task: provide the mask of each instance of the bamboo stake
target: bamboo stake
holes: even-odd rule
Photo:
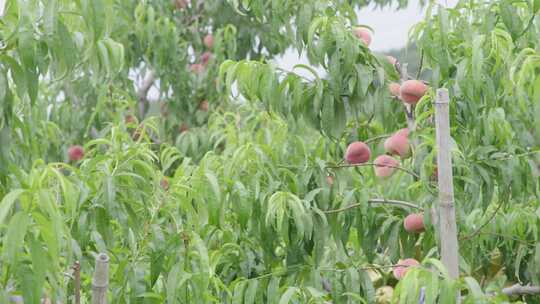
[[[435,107],[436,133],[439,194],[439,221],[442,262],[448,270],[451,278],[455,279],[459,277],[459,261],[457,235],[457,230],[454,201],[452,164],[450,146],[449,100],[448,90],[444,89],[438,89],[436,98]]]
[[[107,293],[107,289],[109,281],[109,272],[108,268],[109,258],[106,253],[100,253],[96,258],[95,265],[95,269],[92,281],[92,304],[107,304],[107,299],[106,297]]]
[[[78,261],[76,261],[73,267],[74,275],[74,290],[75,304],[80,304],[80,293],[81,287],[80,268],[81,270],[80,262]]]

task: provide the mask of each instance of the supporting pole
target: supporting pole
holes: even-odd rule
[[[74,275],[74,296],[75,304],[81,304],[80,297],[81,283],[81,279],[80,274],[81,266],[79,261],[76,261],[73,267]]]
[[[439,221],[442,262],[448,270],[450,277],[454,279],[459,278],[459,261],[457,235],[457,230],[454,201],[452,163],[450,141],[449,102],[449,94],[447,89],[438,89],[436,98],[435,109],[438,174],[439,196]]]
[[[107,304],[107,291],[109,280],[109,272],[108,268],[109,258],[106,253],[100,253],[96,258],[95,265],[95,269],[92,281],[92,304]]]

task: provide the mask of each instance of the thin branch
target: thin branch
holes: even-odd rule
[[[491,222],[492,222],[496,215],[503,205],[504,203],[504,201],[498,205],[496,209],[487,221],[484,223],[477,229],[474,232],[467,236],[461,237],[460,238],[461,241],[466,240],[468,240],[474,237],[479,234],[481,230]]]
[[[412,203],[404,201],[375,198],[376,199],[370,199],[368,200],[368,204],[386,204],[391,205],[402,206],[416,209],[421,210],[423,210],[423,208],[416,205]],[[364,203],[357,203],[341,208],[332,210],[328,210],[322,212],[328,214],[343,212],[363,205],[364,205]]]
[[[477,234],[484,235],[488,235],[502,238],[520,243],[527,246],[536,246],[536,243],[532,242],[525,241],[521,239],[508,235],[498,233],[488,232],[480,232]]]
[[[523,31],[517,36],[515,40],[516,40],[522,37],[530,28],[533,25],[536,14],[533,14]]]
[[[298,270],[305,270],[309,269],[322,272],[342,272],[349,271],[346,269],[324,268],[315,268],[309,265],[298,264],[292,265],[287,267],[287,269],[280,270],[245,279],[245,281],[260,280],[269,277],[286,274],[287,273]],[[416,267],[424,269],[429,271],[433,271],[431,269],[423,267],[422,265],[417,265],[413,266],[402,264],[380,265],[375,265],[371,264],[371,265],[356,267],[355,268],[359,270],[374,270],[391,269],[399,267]]]
[[[377,137],[370,138],[363,142],[366,144],[376,141],[381,140],[379,139],[383,139],[393,136],[390,134],[384,134],[386,135],[375,136]]]
[[[363,163],[359,164],[344,164],[340,165],[328,166],[326,168],[334,169],[352,167],[372,166],[383,167],[394,168],[405,172],[419,179],[420,179],[420,176],[414,172],[408,169],[399,166],[383,165],[378,165],[374,163]]]
[[[506,156],[502,157],[488,158],[483,158],[476,160],[476,162],[480,161],[491,160],[510,160],[516,158],[520,158],[524,156],[532,155],[538,153],[540,153],[540,150],[532,150],[534,151],[530,151],[518,154],[510,154]]]
[[[374,198],[376,199],[370,199],[369,198],[368,203],[375,204],[386,204],[399,206],[403,206],[407,207],[412,208],[423,211],[423,208],[412,203],[404,201],[397,200],[393,200]]]
[[[422,48],[420,59],[419,67],[417,73],[416,79],[419,79],[421,75],[422,68],[423,68],[424,55],[424,51]]]
[[[540,286],[535,286],[529,285],[525,286],[518,284],[512,285],[514,286],[503,288],[502,293],[508,296],[527,295],[533,295],[540,294]]]
[[[140,118],[143,119],[146,113],[146,107],[148,103],[147,95],[149,90],[152,86],[154,82],[156,77],[155,72],[151,69],[150,69],[147,74],[142,84],[139,88],[137,92],[137,96],[139,105],[139,110]]]

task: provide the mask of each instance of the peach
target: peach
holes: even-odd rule
[[[188,124],[184,122],[180,125],[179,130],[179,132],[182,133],[187,132],[189,129],[188,125],[186,125]]]
[[[402,158],[408,157],[410,148],[408,137],[409,132],[408,129],[401,129],[394,134],[385,141],[384,147],[387,152],[392,155],[398,155]]]
[[[204,65],[197,63],[195,63],[190,65],[190,71],[194,73],[199,74],[203,72],[204,72]]]
[[[401,85],[399,83],[393,82],[391,83],[390,83],[388,87],[389,87],[390,94],[393,96],[398,97],[400,96],[400,91]]]
[[[391,64],[394,65],[397,63],[397,59],[395,57],[391,56],[386,56],[386,57]]]
[[[424,232],[425,228],[423,220],[423,214],[421,213],[417,213],[415,214],[409,214],[404,220],[404,227],[407,232],[419,233]]]
[[[397,264],[397,265],[399,265],[394,268],[393,273],[394,276],[397,280],[401,280],[403,278],[410,267],[418,266],[420,264],[417,260],[410,258],[402,260],[400,259]]]
[[[204,100],[200,103],[199,108],[200,110],[204,112],[208,112],[209,108],[209,104],[208,100]]]
[[[374,168],[375,174],[378,177],[388,177],[392,175],[394,173],[395,169],[399,164],[399,162],[395,159],[390,156],[386,155],[381,155],[376,158],[374,162],[375,166]]]
[[[353,29],[353,34],[359,39],[367,46],[369,46],[372,40],[371,31],[364,27],[356,27],[354,28]]]
[[[397,136],[402,136],[407,137],[409,136],[409,132],[410,132],[408,128],[403,128],[399,130],[394,134]]]
[[[408,80],[403,82],[401,86],[400,91],[401,99],[405,102],[409,104],[416,104],[425,94],[427,92],[428,86],[422,82],[418,80]]]
[[[327,175],[326,178],[327,184],[330,186],[332,186],[334,182],[334,177],[331,175]]]
[[[213,40],[213,36],[212,34],[208,34],[203,38],[203,42],[205,46],[209,49],[211,49],[213,46],[214,41]]]
[[[125,116],[125,124],[135,124],[136,122],[136,118],[132,115],[130,114]]]
[[[77,161],[81,160],[84,156],[84,150],[82,146],[78,145],[74,145],[68,148],[68,156],[71,161]]]
[[[188,4],[188,0],[174,0],[176,9],[181,10],[181,9],[185,9],[186,8]]]
[[[205,52],[201,55],[200,60],[202,64],[202,65],[206,66],[211,58],[212,57],[212,53],[207,51]]]
[[[350,144],[347,148],[345,156],[346,161],[351,164],[359,164],[367,162],[370,158],[371,154],[371,150],[370,149],[365,143],[358,141]]]
[[[165,190],[168,190],[169,188],[169,182],[166,178],[162,178],[160,182],[161,187]]]

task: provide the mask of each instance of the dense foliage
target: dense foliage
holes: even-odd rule
[[[381,178],[370,165],[351,167],[342,162],[349,143],[360,140],[369,144],[373,158],[385,153],[384,137],[408,126],[403,104],[389,94],[388,85],[401,80],[405,58],[394,66],[384,54],[374,53],[354,35],[353,28],[360,23],[355,11],[366,6],[404,8],[408,1],[253,0],[249,1],[8,0],[0,24],[0,300],[4,304],[12,295],[23,295],[26,303],[38,303],[46,297],[65,303],[73,300],[75,287],[71,269],[76,260],[81,262],[83,304],[89,302],[95,253],[104,252],[110,256],[110,303],[419,303],[453,303],[459,290],[464,303],[540,303],[538,296],[508,296],[501,289],[515,283],[540,285],[540,23],[538,19],[540,0],[502,1],[464,0],[451,9],[423,0],[427,18],[410,31],[421,62],[410,62],[431,88],[413,108],[414,124],[410,131],[412,153],[390,177]],[[436,150],[433,117],[436,87],[450,90],[455,195],[459,231],[460,279],[451,280],[439,259],[437,218]],[[271,60],[292,47],[308,58],[311,66],[299,65],[292,72],[281,69]],[[403,227],[406,215],[423,211],[426,232],[412,233]],[[409,269],[404,279],[394,277],[395,265],[405,258],[416,258],[422,266]],[[299,76],[297,69],[307,70],[313,77]],[[79,154],[67,149],[81,144]],[[319,76],[313,67],[327,71]]]

